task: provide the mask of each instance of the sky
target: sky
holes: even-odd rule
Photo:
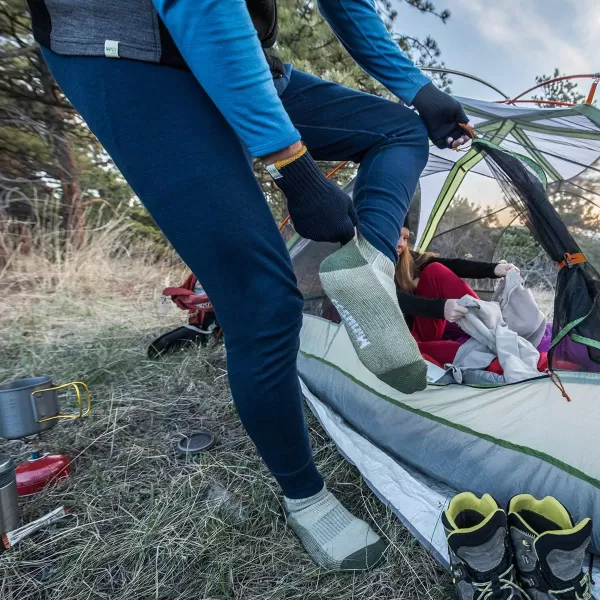
[[[439,44],[446,67],[472,74],[488,81],[510,96],[515,96],[535,84],[535,75],[552,73],[555,67],[568,74],[600,72],[599,34],[600,30],[600,0],[432,0],[438,10],[449,9],[452,15],[445,25],[434,16],[421,14],[401,0],[393,0],[399,13],[395,25],[396,32],[420,38],[431,35]],[[454,94],[487,100],[499,100],[496,93],[477,83],[453,75],[452,90]],[[582,92],[587,94],[591,82],[584,80]]]

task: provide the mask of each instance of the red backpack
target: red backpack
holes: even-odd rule
[[[210,339],[217,341],[221,338],[221,329],[216,319],[214,308],[208,296],[195,276],[191,274],[180,287],[168,287],[163,290],[163,297],[169,297],[179,308],[188,312],[188,322],[183,326],[162,335],[151,343],[147,353],[150,358],[155,358],[167,352],[178,350],[190,345],[199,345],[206,346]]]

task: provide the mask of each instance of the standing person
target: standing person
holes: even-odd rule
[[[297,231],[307,238],[344,244],[321,268],[324,288],[341,313],[360,358],[377,376],[407,393],[425,387],[425,366],[398,308],[393,286],[397,241],[404,215],[428,156],[427,135],[440,147],[455,147],[467,141],[459,124],[468,121],[460,103],[436,88],[398,48],[377,13],[374,0],[320,0],[319,9],[355,61],[421,115],[407,107],[337,85],[293,69],[265,51],[276,42],[277,8],[274,0],[29,0],[36,40],[41,44],[43,55],[62,90],[93,131],[175,249],[202,282],[214,306],[224,333],[232,397],[245,427],[282,490],[288,520],[315,562],[329,569],[365,569],[378,562],[385,545],[367,524],[351,515],[326,488],[311,454],[296,366],[303,303],[287,252],[252,170],[252,157],[261,158],[287,199],[290,214]],[[360,164],[355,191],[355,204],[319,171],[316,160],[351,160]],[[251,305],[240,301],[244,296],[261,299]]]

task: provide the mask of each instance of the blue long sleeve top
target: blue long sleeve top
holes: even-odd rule
[[[300,136],[283,107],[273,82],[271,74],[244,0],[153,0],[156,9],[195,77],[253,156],[260,157],[276,152],[300,140]],[[410,105],[418,90],[430,81],[400,49],[391,37],[376,10],[374,0],[319,0],[319,10],[343,45],[360,66],[406,103]]]

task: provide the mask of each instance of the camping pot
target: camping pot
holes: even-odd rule
[[[4,454],[0,454],[0,534],[4,534],[19,527],[19,518],[18,501],[15,472],[15,466],[10,456]]]
[[[86,384],[79,382],[71,382],[57,386],[53,384],[51,376],[44,376],[19,380],[0,384],[0,437],[7,439],[18,439],[39,434],[52,428],[57,423],[58,419],[75,419],[87,415],[91,409],[89,391]],[[78,403],[78,412],[70,414],[61,414],[59,407],[58,390],[74,387]],[[82,386],[87,399],[87,408],[84,413],[82,398],[82,393],[79,386]]]

